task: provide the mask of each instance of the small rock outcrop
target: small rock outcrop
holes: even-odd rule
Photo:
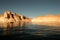
[[[2,23],[7,22],[5,23],[9,22],[13,23],[14,22],[18,22],[26,20],[24,19],[28,19],[28,18],[22,15],[14,13],[8,10],[6,11],[5,11],[3,15],[0,15],[0,23]]]

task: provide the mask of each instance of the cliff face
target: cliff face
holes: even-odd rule
[[[23,21],[27,19],[27,20],[30,19],[24,16],[19,14],[13,13],[12,12],[8,10],[9,11],[5,11],[3,15],[0,15],[0,23],[2,23],[7,22],[5,23],[12,22],[10,23],[14,22],[18,22]]]

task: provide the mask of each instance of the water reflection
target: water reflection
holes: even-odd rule
[[[24,29],[26,33],[29,33],[35,35],[41,35],[45,36],[50,35],[59,34],[60,36],[60,27],[51,26],[50,28],[50,26],[46,26],[40,25],[41,26],[37,25],[29,25],[27,28],[27,24]]]
[[[18,35],[23,34],[27,35],[26,34],[32,35],[36,36],[35,35],[39,36],[48,37],[48,36],[52,36],[55,37],[55,34],[56,35],[60,35],[60,27],[55,26],[51,26],[39,25],[28,23],[22,22],[18,23],[20,22],[16,23],[0,23],[0,36],[3,35],[13,35],[20,34]],[[53,36],[53,35],[54,35],[54,36]]]
[[[25,24],[24,22],[16,22],[14,23],[0,23],[0,32],[1,30],[0,34],[3,35],[7,35],[14,34],[22,32],[21,29],[22,31],[22,26],[26,25]]]

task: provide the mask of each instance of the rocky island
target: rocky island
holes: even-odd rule
[[[31,18],[29,18],[23,15],[12,12],[9,10],[6,11],[2,14],[0,14],[0,27],[5,27],[3,28],[11,27],[22,26],[27,23],[31,22]]]
[[[0,23],[12,23],[16,22],[25,21],[27,22],[30,21],[30,18],[27,18],[26,16],[14,13],[9,10],[8,10],[3,13],[5,14],[0,14]]]

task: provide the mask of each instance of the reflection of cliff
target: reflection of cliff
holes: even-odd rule
[[[11,23],[0,23],[0,29],[1,27],[3,28],[7,28],[14,27],[12,28],[20,26],[21,27],[25,25],[25,24],[22,20],[21,22],[17,22]]]
[[[1,34],[6,35],[14,34],[16,32],[20,32],[18,33],[22,32],[22,28],[25,24],[25,23],[21,21],[21,22],[16,23],[18,22],[12,23],[0,23],[0,28],[1,30],[1,27],[4,32]]]

